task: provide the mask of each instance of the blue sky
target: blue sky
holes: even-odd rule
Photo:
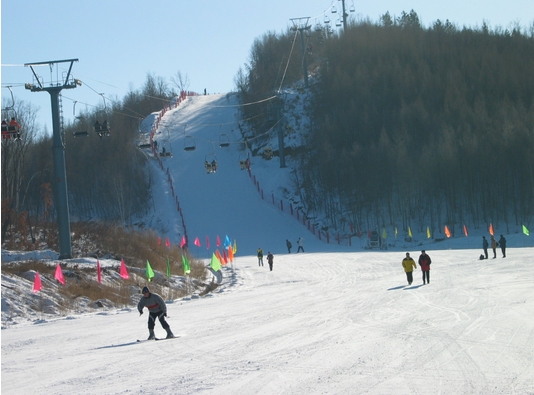
[[[128,91],[142,87],[148,72],[169,80],[179,72],[188,77],[190,90],[201,92],[206,88],[209,93],[222,93],[234,90],[234,78],[239,68],[248,62],[249,51],[254,40],[270,30],[279,33],[291,25],[290,18],[310,17],[310,24],[321,23],[326,13],[334,22],[337,16],[330,13],[331,5],[341,9],[341,1],[315,0],[271,0],[193,1],[91,0],[70,1],[60,0],[2,0],[2,60],[2,97],[10,94],[5,85],[11,85],[17,99],[27,101],[40,108],[37,120],[51,131],[50,98],[46,92],[32,93],[24,89],[23,83],[32,81],[31,69],[22,65],[27,63],[77,58],[72,71],[74,76],[85,82],[82,87],[64,91],[63,110],[66,118],[72,118],[74,100],[78,101],[77,108],[104,104],[100,92],[107,97],[122,99]],[[493,28],[497,26],[508,27],[514,22],[526,27],[534,21],[534,3],[530,0],[492,1],[473,0],[425,1],[396,1],[390,0],[366,2],[347,0],[347,7],[354,5],[355,11],[350,18],[369,18],[374,21],[388,10],[395,17],[414,8],[426,27],[437,19],[450,21],[460,26],[479,26],[485,21]],[[37,70],[46,80],[49,75],[48,67],[42,67]]]

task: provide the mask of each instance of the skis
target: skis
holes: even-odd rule
[[[168,340],[175,339],[179,338],[181,336],[175,336],[171,338],[161,338],[147,339],[141,340],[143,339],[137,339],[137,343],[141,343],[145,342],[154,341]]]

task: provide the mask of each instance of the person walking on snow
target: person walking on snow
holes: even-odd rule
[[[297,253],[301,251],[301,249],[303,253],[304,252],[303,245],[303,239],[301,238],[299,238],[297,242],[298,244],[298,248]]]
[[[427,255],[425,250],[422,250],[418,262],[420,266],[422,273],[423,284],[429,284],[430,282],[429,275],[431,260],[431,258]]]
[[[267,258],[270,269],[271,272],[273,268],[273,263],[274,257],[272,253],[270,252],[268,252]]]
[[[501,249],[503,257],[504,259],[506,256],[506,240],[504,236],[502,235],[500,235],[500,239],[499,239],[498,243]]]
[[[414,267],[416,270],[417,266],[414,260],[410,257],[410,253],[406,253],[406,257],[402,260],[402,265],[406,273],[408,284],[411,285],[413,281],[413,272],[412,274]]]
[[[491,245],[493,252],[494,256],[493,259],[497,258],[496,257],[496,249],[498,245],[496,240],[495,239],[493,235],[491,237]]]
[[[286,240],[286,244],[288,251],[288,253],[291,253],[292,244],[291,243],[287,238]]]
[[[485,236],[482,236],[483,240],[483,247],[485,259],[488,259],[488,242]]]
[[[166,305],[161,296],[150,292],[149,288],[145,286],[142,290],[143,295],[140,300],[137,307],[141,316],[143,313],[143,308],[146,307],[149,311],[148,325],[149,333],[148,340],[155,340],[155,335],[154,331],[156,318],[158,318],[163,328],[166,330],[167,334],[166,339],[174,337],[169,325],[166,321],[167,311]]]
[[[263,266],[263,252],[261,248],[258,248],[257,252],[258,262],[258,266]]]

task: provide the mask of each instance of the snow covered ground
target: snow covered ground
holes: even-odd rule
[[[156,167],[155,212],[145,223],[178,244],[183,234],[182,223],[171,192],[167,167],[183,214],[192,253],[208,262],[219,236],[222,240],[227,235],[238,244],[234,264],[223,269],[223,283],[214,293],[202,298],[187,298],[168,302],[169,324],[179,339],[137,343],[148,336],[145,314],[140,317],[135,308],[91,314],[71,314],[55,319],[39,319],[2,326],[2,394],[451,394],[534,394],[534,242],[517,228],[508,233],[496,227],[497,235],[503,233],[509,241],[507,257],[479,261],[482,230],[470,230],[470,237],[455,237],[438,243],[417,234],[413,243],[391,240],[390,251],[363,251],[363,241],[356,238],[351,246],[319,241],[304,225],[262,197],[246,171],[239,170],[239,134],[235,125],[236,101],[223,95],[191,97],[176,109],[167,112],[160,123],[158,142],[172,148],[173,158],[163,159],[164,171]],[[252,157],[252,170],[266,195],[283,195],[279,187],[288,184],[290,169],[279,169],[277,158],[270,161]],[[416,258],[424,247],[432,258],[431,283],[423,286],[419,269],[414,273],[415,282],[409,287],[400,263],[407,250]],[[274,253],[274,271],[258,266],[255,254],[257,247]],[[219,165],[217,173],[205,174],[204,160],[215,154]],[[196,151],[184,151],[185,135],[194,136]],[[221,134],[229,135],[230,148],[218,148]],[[296,254],[296,238],[303,236],[305,253]],[[295,247],[290,255],[285,248],[285,239],[289,237]],[[21,259],[4,252],[1,260]],[[156,334],[161,336],[165,333],[157,323]],[[191,245],[197,236],[202,247]]]

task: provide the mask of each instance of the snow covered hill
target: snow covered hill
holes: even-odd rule
[[[236,126],[237,102],[233,96],[214,95],[190,97],[161,118],[156,136],[160,148],[172,149],[173,158],[151,159],[155,179],[153,215],[142,220],[161,235],[179,243],[186,227],[191,253],[208,263],[218,239],[230,238],[238,243],[234,265],[223,270],[223,285],[207,297],[168,300],[169,322],[178,339],[159,342],[135,342],[148,336],[146,314],[140,317],[135,308],[105,309],[95,315],[67,312],[56,319],[36,317],[30,321],[2,322],[2,394],[295,394],[534,394],[534,241],[516,230],[509,234],[496,228],[509,239],[507,257],[479,261],[482,230],[470,230],[470,237],[457,237],[437,242],[416,233],[414,243],[391,239],[390,251],[364,251],[364,241],[356,238],[350,246],[319,240],[307,227],[269,200],[270,195],[283,196],[283,188],[289,186],[291,169],[280,169],[277,157],[270,161],[253,156],[251,173],[260,184],[259,189],[247,171],[239,168],[241,139]],[[415,282],[409,287],[400,263],[406,250],[416,257],[423,247],[432,256],[431,283],[423,286],[419,269],[415,273]],[[9,284],[2,283],[2,311],[6,284],[20,294],[21,300],[41,297],[31,294],[31,283]],[[274,271],[258,265],[255,254],[258,247],[275,254]],[[203,162],[216,156],[218,172],[207,174]],[[23,255],[3,251],[2,261],[23,259]],[[296,238],[303,236],[305,253],[296,253]],[[289,255],[284,247],[286,237],[293,242],[293,252]],[[220,140],[228,137],[229,147],[219,147]],[[193,141],[196,149],[184,151]],[[157,323],[156,335],[164,335]],[[198,236],[201,246],[192,243]]]

